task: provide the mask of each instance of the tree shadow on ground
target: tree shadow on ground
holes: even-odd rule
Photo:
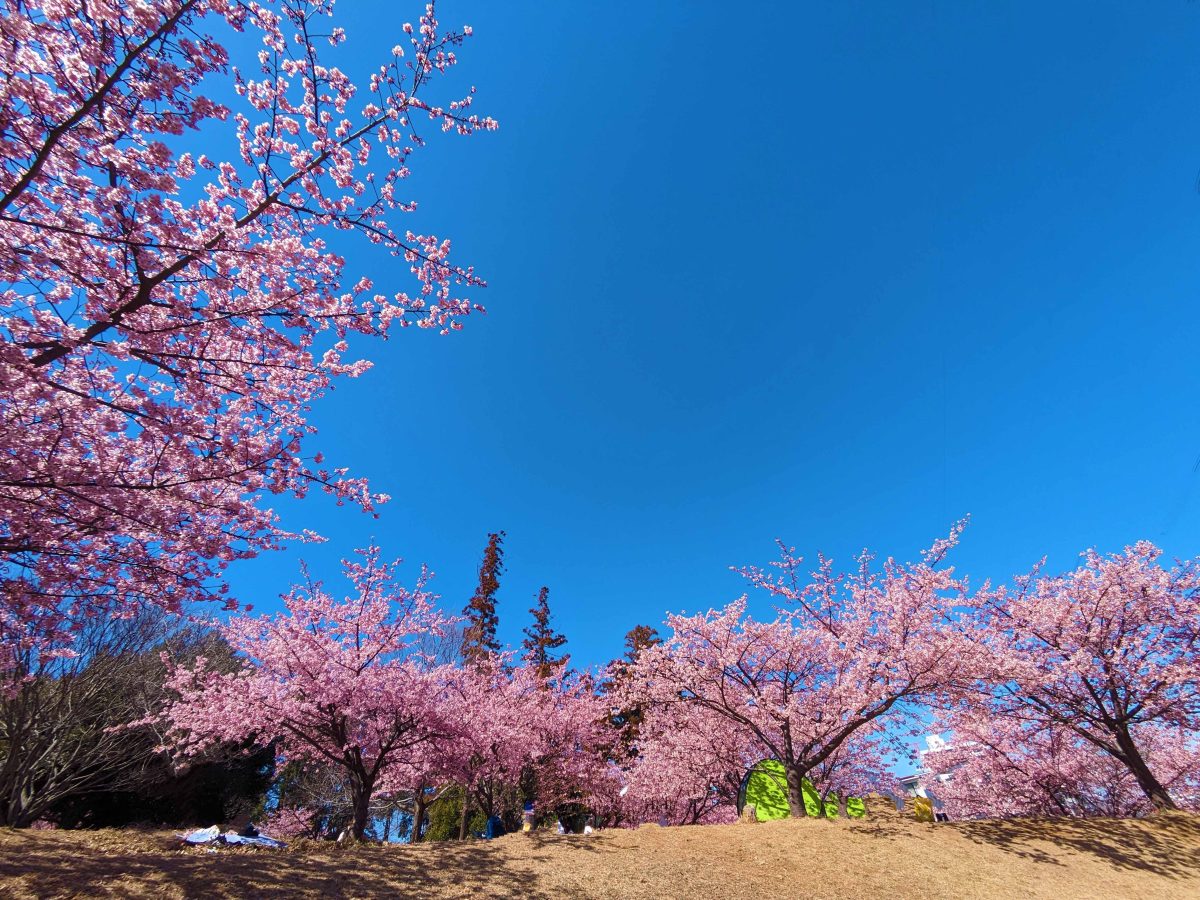
[[[859,833],[878,839],[888,841],[909,841],[918,830],[934,827],[929,824],[916,821],[911,815],[897,809],[890,798],[873,795],[866,799],[867,814],[864,818],[838,820]]]
[[[1119,868],[1144,871],[1170,878],[1194,877],[1200,874],[1200,818],[1187,814],[1159,814],[1143,820],[1117,822],[1106,819],[1023,819],[970,821],[940,824],[934,827],[954,829],[975,843],[992,845],[1038,862],[1059,865],[1063,864],[1055,851],[1068,850],[1097,857]]]
[[[548,851],[554,848],[561,848],[570,852],[576,851],[599,854],[619,852],[606,841],[606,836],[618,832],[607,830],[591,835],[558,835],[548,831],[534,831],[526,834],[516,833],[508,839],[523,841],[529,846],[537,850]]]
[[[244,897],[318,896],[322,897],[485,896],[549,900],[553,896],[532,868],[493,852],[485,842],[439,844],[433,854],[424,847],[309,845],[300,848],[277,851],[235,848],[179,848],[178,842],[162,835],[148,834],[89,847],[9,832],[3,840],[0,879],[16,879],[22,888],[17,896],[45,898],[113,896]],[[535,852],[564,839],[534,837],[529,839]],[[598,848],[581,841],[570,843],[591,852]]]

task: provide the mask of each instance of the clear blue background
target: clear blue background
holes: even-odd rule
[[[358,381],[345,381],[314,410],[321,450],[395,497],[378,520],[320,498],[280,504],[286,526],[317,528],[331,541],[239,564],[230,574],[238,596],[264,610],[295,576],[300,555],[334,581],[337,558],[375,538],[389,554],[434,567],[446,608],[457,612],[470,596],[488,530],[505,529],[507,569],[499,597],[502,638],[516,643],[538,586],[548,584],[553,612],[578,665],[611,660],[630,626],[729,602],[745,587],[728,566],[770,561],[778,535],[811,556],[821,548],[847,564],[860,547],[909,559],[967,512],[974,518],[953,560],[976,580],[1009,578],[1048,554],[1051,569],[1069,568],[1089,545],[1108,550],[1148,537],[1176,556],[1200,555],[1200,390],[1195,349],[1200,317],[1200,5],[1193,3],[964,3],[440,2],[442,20],[476,27],[446,94],[477,83],[479,109],[501,120],[500,132],[469,139],[435,135],[407,186],[422,208],[403,225],[453,237],[458,260],[474,264],[491,285],[473,296],[490,310],[452,337],[406,331],[387,342],[358,344],[377,366]],[[351,70],[385,57],[420,4],[342,0]],[[404,267],[353,245],[349,267],[392,289],[412,286]]]

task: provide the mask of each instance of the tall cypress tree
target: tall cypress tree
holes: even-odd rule
[[[626,634],[624,639],[625,655],[613,663],[611,669],[613,676],[609,689],[615,688],[623,683],[629,676],[629,669],[636,662],[643,651],[663,641],[656,629],[648,625],[637,625]],[[629,708],[616,710],[609,717],[610,724],[619,731],[618,745],[620,754],[628,754],[631,750],[644,716],[644,707],[640,704],[635,704]]]
[[[551,624],[551,615],[548,604],[548,587],[543,586],[538,593],[536,605],[529,610],[533,617],[533,624],[522,632],[527,636],[522,643],[524,660],[530,665],[535,666],[541,679],[547,679],[558,669],[565,665],[566,657],[556,658],[551,656],[551,652],[563,646],[568,639],[560,633],[555,632]]]
[[[645,625],[637,625],[626,634],[624,639],[625,653],[621,664],[623,668],[636,662],[638,657],[643,650],[663,642],[655,628]]]
[[[506,532],[501,531],[496,533],[490,533],[479,571],[479,582],[474,594],[463,611],[467,622],[464,632],[462,653],[465,662],[473,664],[483,664],[501,650],[496,636],[498,621],[496,610],[496,597],[499,587],[499,576],[504,571],[502,543]]]

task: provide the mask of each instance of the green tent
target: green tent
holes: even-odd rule
[[[743,779],[739,793],[737,807],[740,815],[747,804],[753,804],[757,821],[768,821],[788,817],[790,813],[786,793],[786,775],[783,765],[775,759],[765,759],[753,766]],[[807,815],[814,817],[820,816],[821,803],[820,795],[811,781],[806,778],[802,783],[802,793]],[[865,807],[861,798],[847,798],[847,816],[860,819],[865,813]],[[825,816],[836,819],[839,814],[839,797],[832,794],[825,800]]]
[[[748,771],[742,782],[738,799],[739,816],[747,803],[755,806],[756,820],[767,821],[788,817],[790,813],[786,793],[786,777],[783,765],[776,760],[768,759],[759,762]]]

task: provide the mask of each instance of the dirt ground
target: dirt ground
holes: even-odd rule
[[[345,897],[600,898],[879,898],[883,897],[1200,898],[1200,816],[1170,814],[1137,821],[1004,821],[924,824],[887,815],[861,821],[787,820],[762,824],[604,831],[590,836],[512,835],[490,842],[417,846],[343,846],[302,842],[284,850],[182,848],[172,833],[128,831],[0,831],[0,898],[162,897],[167,898]]]

